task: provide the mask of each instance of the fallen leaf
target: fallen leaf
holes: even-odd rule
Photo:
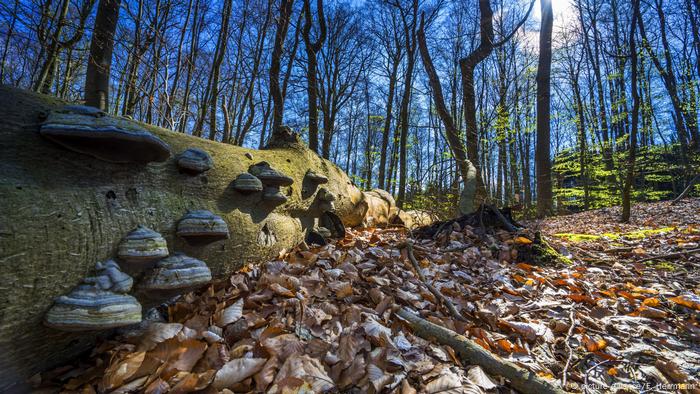
[[[261,358],[239,358],[230,361],[223,366],[215,375],[212,385],[215,389],[220,390],[231,386],[255,374],[263,367],[267,359]]]
[[[143,362],[146,354],[146,352],[142,351],[128,355],[124,360],[112,364],[105,370],[103,382],[105,389],[110,390],[121,386],[130,379],[139,368]]]
[[[237,321],[241,318],[243,314],[243,309],[244,301],[241,297],[233,304],[229,306],[222,310],[221,315],[217,322],[218,326],[224,327]]]

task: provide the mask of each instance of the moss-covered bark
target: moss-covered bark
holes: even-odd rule
[[[170,250],[182,252],[207,262],[215,277],[221,277],[248,262],[258,262],[278,255],[281,250],[292,247],[303,239],[304,229],[312,225],[320,213],[315,204],[315,191],[302,184],[304,175],[309,168],[328,177],[329,183],[325,187],[337,196],[335,203],[338,214],[347,226],[361,224],[367,209],[365,197],[339,168],[302,146],[257,151],[209,141],[144,125],[143,126],[169,144],[175,153],[192,146],[206,150],[214,159],[215,167],[203,175],[193,177],[178,172],[173,160],[145,165],[112,164],[70,151],[40,137],[38,131],[41,112],[54,109],[63,103],[51,98],[2,86],[0,90],[0,281],[0,391],[36,372],[66,360],[89,347],[95,337],[83,334],[68,334],[45,328],[40,321],[55,297],[68,291],[93,271],[95,262],[112,257],[120,239],[138,224],[143,224],[161,233],[167,239]],[[294,178],[294,185],[282,189],[290,201],[277,207],[261,202],[260,193],[245,197],[231,189],[230,183],[251,165],[266,160],[276,169]],[[175,224],[187,209],[209,209],[227,222],[231,235],[230,239],[203,246],[191,246],[174,235]],[[258,240],[263,227],[275,234],[277,242],[271,246],[263,246]]]

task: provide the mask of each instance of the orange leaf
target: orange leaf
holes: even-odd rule
[[[527,272],[532,272],[534,269],[535,268],[531,265],[524,263],[520,263],[516,264],[516,267],[523,270]]]
[[[514,241],[516,244],[526,245],[534,243],[533,242],[533,241],[529,239],[522,236],[519,236],[515,238]]]
[[[588,296],[581,294],[568,294],[567,297],[578,303],[582,303],[584,302],[592,305],[595,304],[595,300]]]
[[[501,339],[497,341],[497,342],[500,348],[504,351],[510,353],[512,352],[514,347],[512,343],[506,339]]]
[[[618,372],[616,368],[615,367],[611,367],[613,368],[608,369],[607,373],[611,376],[617,376]]]
[[[603,339],[602,338],[597,340],[595,340],[585,335],[584,334],[582,341],[587,351],[591,352],[595,352],[603,349],[607,346],[607,342]]]
[[[518,282],[519,283],[525,283],[526,281],[526,279],[522,276],[517,274],[513,274],[512,276],[514,280]]]
[[[491,351],[491,349],[488,343],[482,339],[480,338],[475,338],[474,341],[475,342],[486,350]]]
[[[659,305],[660,305],[660,301],[657,298],[653,297],[651,298],[646,298],[642,303],[643,305],[651,307],[655,307]]]
[[[696,294],[686,294],[668,299],[676,304],[681,305],[685,307],[697,310],[700,310],[700,296],[694,295]]]
[[[639,316],[648,318],[661,319],[667,317],[667,313],[664,311],[651,307],[641,306],[638,310],[637,312]]]

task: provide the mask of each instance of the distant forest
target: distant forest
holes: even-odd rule
[[[626,189],[637,200],[655,200],[677,196],[697,174],[700,143],[698,102],[700,93],[700,0],[356,0],[352,1],[288,0],[6,0],[0,3],[0,83],[49,94],[71,101],[83,101],[89,52],[98,7],[111,7],[118,11],[107,103],[108,112],[200,137],[253,148],[263,147],[277,121],[300,133],[314,151],[340,165],[363,189],[383,188],[395,195],[399,206],[448,213],[456,203],[460,189],[459,148],[476,167],[491,201],[531,212],[536,202],[536,145],[539,140],[539,160],[551,161],[555,209],[572,210],[619,204]],[[538,82],[551,85],[551,100],[548,135],[537,138]]]

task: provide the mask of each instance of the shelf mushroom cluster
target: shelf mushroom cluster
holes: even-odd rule
[[[82,282],[67,294],[56,298],[44,318],[45,324],[50,327],[66,331],[101,330],[125,326],[140,323],[142,319],[142,307],[136,298],[128,294],[132,289],[135,279],[123,272],[115,259],[96,263],[96,276],[84,278]],[[179,253],[170,255],[166,240],[157,232],[143,225],[139,225],[122,239],[117,248],[117,259],[122,262],[145,272],[138,286],[142,290],[170,294],[196,288],[212,281],[211,271],[205,262]],[[196,239],[198,243],[211,242],[228,237],[228,228],[223,219],[206,210],[187,211],[178,223],[177,234],[189,241]]]
[[[264,161],[250,166],[248,172],[238,175],[232,184],[233,189],[245,195],[263,191],[262,199],[273,204],[278,205],[285,203],[289,199],[282,192],[280,188],[284,186],[289,186],[293,184],[294,180],[290,177],[271,167],[269,163]]]
[[[170,254],[166,240],[161,234],[143,225],[139,225],[122,239],[117,248],[115,260],[95,263],[96,276],[86,278],[67,294],[57,298],[45,316],[46,325],[67,331],[107,329],[139,323],[142,318],[142,307],[136,298],[128,294],[134,285],[134,278],[122,271],[117,261],[130,272],[139,272],[139,289],[156,292],[180,291],[207,284],[212,278],[211,271],[205,262],[180,253]],[[170,159],[171,151],[169,145],[153,134],[130,122],[110,117],[100,109],[79,105],[68,105],[47,115],[39,130],[42,136],[73,151],[89,155],[101,160],[114,163],[137,163],[162,162]],[[287,203],[291,190],[281,188],[293,185],[294,179],[274,168],[268,162],[262,161],[252,165],[232,182],[233,189],[244,195],[260,193],[262,201],[275,206]],[[328,177],[309,169],[304,176],[303,196],[311,196],[317,188],[316,200],[312,210],[322,214],[314,219],[320,221],[307,233],[307,242],[325,244],[328,238],[344,237],[345,230],[341,221],[334,213],[336,196],[326,188],[317,186],[328,183]],[[230,233],[227,224],[222,218],[207,210],[188,210],[176,225],[176,234],[192,245],[201,245],[228,238]],[[208,152],[196,147],[189,147],[175,156],[174,162],[180,172],[194,177],[214,168],[214,160]],[[260,244],[271,247],[276,241],[274,233],[265,225],[262,230]],[[249,152],[245,154],[248,159],[253,159]]]

